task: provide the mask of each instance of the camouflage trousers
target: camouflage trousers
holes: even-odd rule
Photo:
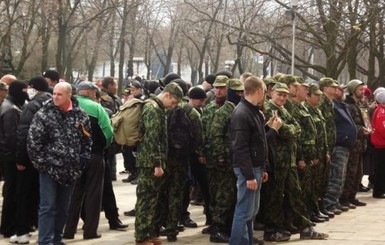
[[[345,179],[344,188],[341,196],[340,199],[344,201],[350,201],[355,199],[360,185],[363,174],[363,154],[361,153],[354,153],[350,152],[349,159],[347,164],[346,175]]]
[[[160,212],[161,208],[159,196],[161,192],[164,188],[164,182],[165,178],[159,177],[154,176],[154,168],[138,168],[138,183],[137,187],[136,192],[137,199],[135,207],[136,212],[135,227],[135,240],[139,242],[145,241],[150,238],[158,237],[159,233],[160,225]]]
[[[231,228],[232,222],[237,196],[236,182],[237,180],[234,173],[233,169],[231,167],[221,170],[214,168],[208,168],[207,171],[209,185],[210,201],[210,209],[212,212],[213,225],[220,229],[221,231],[231,233]]]
[[[330,163],[326,162],[326,158],[322,159],[319,159],[319,163],[317,165],[313,166],[315,173],[315,182],[314,189],[315,195],[317,198],[317,200],[321,199],[325,196],[328,184],[330,167]]]
[[[186,181],[187,177],[188,167],[188,158],[182,159],[178,159],[169,157],[167,161],[167,167],[164,172],[165,184],[164,189],[160,197],[163,208],[162,206],[161,223],[166,227],[166,232],[170,235],[178,235],[177,227],[182,207],[182,203],[184,191],[184,185]]]
[[[298,175],[302,192],[302,200],[303,202],[306,206],[308,212],[311,213],[316,209],[317,205],[317,195],[315,191],[316,179],[316,171],[315,166],[311,166],[311,164],[307,162],[306,167],[305,169],[298,169]]]
[[[264,184],[265,191],[270,194],[265,196],[263,215],[263,219],[265,224],[265,232],[273,232],[288,225],[295,225],[299,228],[302,229],[309,226],[310,222],[306,207],[301,198],[302,193],[296,168],[290,167],[279,167],[277,165],[273,176],[270,176],[268,181]]]

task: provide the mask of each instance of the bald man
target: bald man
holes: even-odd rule
[[[14,75],[10,74],[7,74],[3,76],[0,80],[0,82],[2,82],[8,85],[8,86],[14,81],[17,79]]]

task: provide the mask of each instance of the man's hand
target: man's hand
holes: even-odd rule
[[[161,177],[164,173],[163,169],[160,167],[155,167],[154,172],[154,176],[159,177]]]
[[[198,162],[201,164],[206,164],[206,158],[203,156],[199,156],[198,158]]]
[[[256,191],[258,188],[258,184],[256,180],[257,179],[251,179],[253,180],[247,180],[246,182],[247,184],[247,188],[253,191]]]
[[[23,171],[27,168],[25,166],[18,164],[16,164],[17,168],[17,170],[22,171]]]
[[[262,182],[264,183],[268,181],[268,177],[269,177],[267,172],[263,172],[262,177]]]
[[[298,169],[302,170],[306,168],[306,164],[304,160],[299,160],[301,161],[298,161],[297,165]]]

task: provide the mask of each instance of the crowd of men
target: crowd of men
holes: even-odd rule
[[[0,149],[1,171],[4,182],[0,233],[14,243],[29,244],[29,233],[38,227],[38,244],[64,244],[62,239],[74,239],[79,220],[83,220],[83,239],[94,239],[102,237],[98,232],[100,212],[103,208],[111,230],[124,230],[129,226],[121,223],[112,184],[116,177],[116,153],[123,153],[125,172],[129,176],[122,181],[137,185],[135,209],[123,214],[135,217],[135,240],[137,245],[157,245],[163,243],[159,236],[166,236],[169,242],[176,241],[178,235],[185,227],[196,228],[197,224],[190,217],[188,206],[195,196],[190,194],[191,188],[200,191],[207,227],[202,230],[202,234],[208,234],[210,242],[236,245],[264,243],[252,236],[255,229],[264,229],[264,241],[288,241],[292,234],[300,233],[300,239],[326,239],[329,235],[313,229],[316,223],[326,221],[344,212],[366,204],[355,197],[360,189],[365,164],[373,190],[373,198],[385,198],[385,186],[382,182],[385,170],[381,164],[385,147],[385,88],[378,88],[373,94],[362,81],[354,79],[344,85],[331,78],[325,77],[314,83],[306,83],[302,77],[283,74],[261,79],[247,72],[237,79],[228,70],[208,75],[201,85],[193,87],[176,74],[171,73],[159,81],[143,81],[140,77],[130,80],[122,95],[122,100],[117,94],[117,82],[110,76],[95,82],[79,81],[74,84],[59,81],[59,74],[52,69],[27,81],[21,81],[10,75],[3,76],[0,85]],[[138,125],[142,138],[137,146],[116,145],[110,119],[122,105],[134,98],[144,101]]]

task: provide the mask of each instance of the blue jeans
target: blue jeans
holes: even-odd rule
[[[232,245],[253,245],[253,222],[254,218],[258,212],[260,203],[260,191],[262,183],[261,179],[263,170],[261,166],[257,168],[253,168],[253,172],[258,184],[258,188],[257,191],[253,191],[247,188],[246,180],[240,170],[240,168],[234,168],[234,172],[237,178],[237,187],[238,191],[237,196],[237,203],[235,208],[234,217],[233,219],[231,236],[229,244]]]
[[[325,208],[333,208],[334,206],[339,204],[339,199],[343,191],[346,174],[347,163],[349,158],[349,149],[345,147],[335,146],[332,154],[330,168],[330,172],[328,186],[326,194],[323,201]]]
[[[64,186],[59,184],[54,180],[51,177],[47,172],[41,172],[39,176],[40,182],[40,199],[39,210],[38,225],[39,223],[38,232],[38,245],[51,245],[60,242],[62,238],[63,229],[66,222],[68,209],[74,185],[68,186]]]

